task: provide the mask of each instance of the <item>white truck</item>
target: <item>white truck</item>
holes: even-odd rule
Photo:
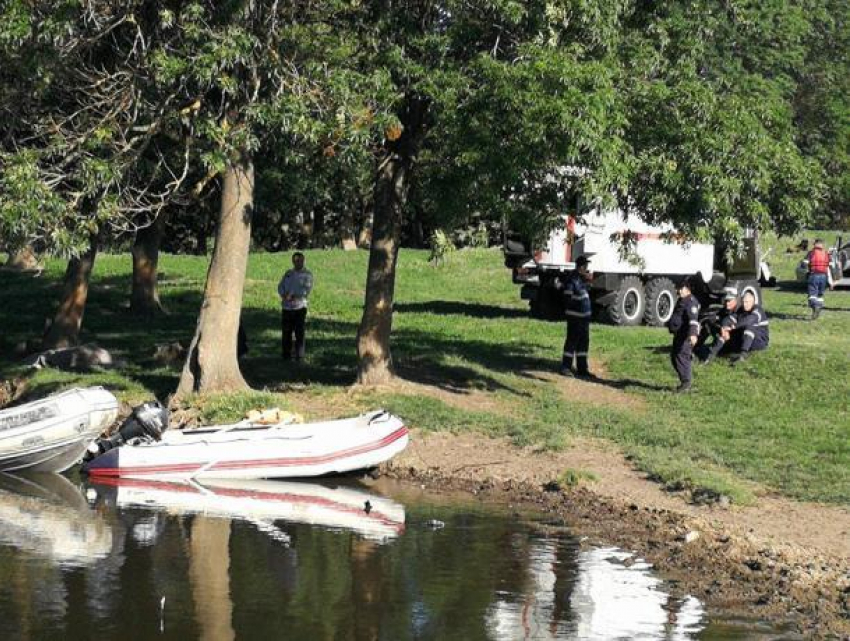
[[[755,236],[744,242],[745,252],[729,264],[723,251],[713,244],[683,242],[673,228],[648,225],[634,215],[628,216],[619,210],[602,210],[597,208],[589,211],[580,221],[571,216],[564,216],[560,225],[551,232],[542,249],[534,249],[530,240],[505,229],[504,245],[505,265],[513,270],[513,282],[522,285],[521,297],[530,301],[531,316],[549,319],[564,319],[563,299],[553,284],[559,275],[575,268],[575,260],[580,256],[588,256],[593,275],[591,294],[595,310],[616,325],[663,325],[670,318],[677,297],[676,282],[687,275],[695,277],[694,293],[705,307],[719,301],[725,286],[735,286],[740,293],[751,291],[761,303],[760,278],[770,279],[767,266],[762,263]]]

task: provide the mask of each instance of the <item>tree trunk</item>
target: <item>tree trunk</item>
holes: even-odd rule
[[[357,243],[355,233],[354,213],[350,206],[346,206],[342,214],[341,219],[340,240],[344,251],[352,251],[357,249]]]
[[[396,269],[403,214],[412,164],[423,132],[426,103],[420,99],[408,97],[403,117],[404,128],[400,138],[394,142],[388,142],[386,152],[378,169],[374,190],[374,207],[369,262],[363,315],[357,337],[358,371],[358,383],[371,385],[387,383],[394,375],[390,348]]]
[[[165,216],[161,215],[148,226],[138,230],[132,251],[133,266],[132,287],[130,305],[131,313],[142,316],[152,316],[163,312],[158,290],[158,260],[159,250],[164,228]]]
[[[254,180],[254,171],[252,161],[247,157],[229,165],[225,173],[220,212],[213,253],[207,277],[203,301],[194,337],[189,349],[176,394],[178,398],[191,393],[204,393],[244,389],[248,387],[240,371],[237,356],[237,339],[250,243]]]
[[[325,220],[325,210],[323,205],[317,205],[313,211],[313,219],[311,243],[311,248],[324,248]]]
[[[65,274],[63,295],[56,313],[42,340],[42,349],[53,349],[67,347],[77,344],[88,295],[90,279],[96,257],[98,241],[96,237],[92,237],[89,251],[84,254],[69,261]]]
[[[27,244],[12,251],[9,254],[6,266],[12,269],[20,271],[28,271],[37,269],[39,266],[38,258],[31,245]]]
[[[363,200],[361,215],[361,226],[358,235],[357,243],[360,248],[370,248],[372,237],[372,229],[374,208],[371,202]]]

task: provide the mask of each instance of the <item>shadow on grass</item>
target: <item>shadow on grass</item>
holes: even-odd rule
[[[590,382],[618,390],[625,391],[629,388],[636,388],[653,391],[670,391],[672,387],[663,385],[651,384],[635,379],[609,379],[595,378]]]
[[[443,301],[435,300],[430,301],[411,303],[398,303],[394,305],[394,311],[398,313],[426,313],[440,315],[459,315],[487,319],[512,318],[528,318],[529,314],[527,310],[503,307],[478,303],[468,303],[460,301]]]
[[[802,313],[804,314],[791,314],[780,312],[774,312],[768,311],[769,320],[796,321],[807,321],[811,318],[810,314]]]
[[[808,285],[804,282],[796,280],[782,280],[777,282],[776,287],[772,289],[781,292],[794,292],[805,293]]]

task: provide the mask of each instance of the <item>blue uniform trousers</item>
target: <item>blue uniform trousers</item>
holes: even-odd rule
[[[686,335],[683,337],[676,336],[674,339],[671,352],[671,362],[678,376],[681,383],[690,383],[692,379],[692,367],[693,349],[690,341],[690,337]]]
[[[590,337],[590,319],[574,317],[568,317],[567,324],[567,333],[563,351],[562,368],[572,369],[575,358],[577,373],[588,373],[588,356]]]
[[[813,310],[822,308],[824,305],[824,295],[828,282],[827,275],[823,273],[810,273],[808,276],[807,286],[808,290],[808,304]]]

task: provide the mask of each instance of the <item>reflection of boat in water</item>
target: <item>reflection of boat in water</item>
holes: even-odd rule
[[[116,419],[118,414],[118,401],[112,394],[100,387],[74,389],[26,404],[0,411],[0,471],[63,472],[78,461],[90,443]]]
[[[0,544],[10,545],[38,556],[46,557],[63,565],[82,566],[107,556],[111,553],[113,540],[111,527],[97,514],[92,511],[78,489],[67,479],[57,474],[35,474],[28,476],[14,476],[0,473]]]
[[[384,497],[351,486],[331,486],[314,483],[266,480],[210,479],[201,484],[196,482],[171,482],[136,479],[109,478],[93,481],[88,485],[97,491],[101,499],[123,508],[129,507],[160,508],[186,513],[250,521],[271,535],[281,534],[273,524],[278,520],[353,531],[367,538],[382,541],[394,538],[404,531],[405,512],[402,505]]]

